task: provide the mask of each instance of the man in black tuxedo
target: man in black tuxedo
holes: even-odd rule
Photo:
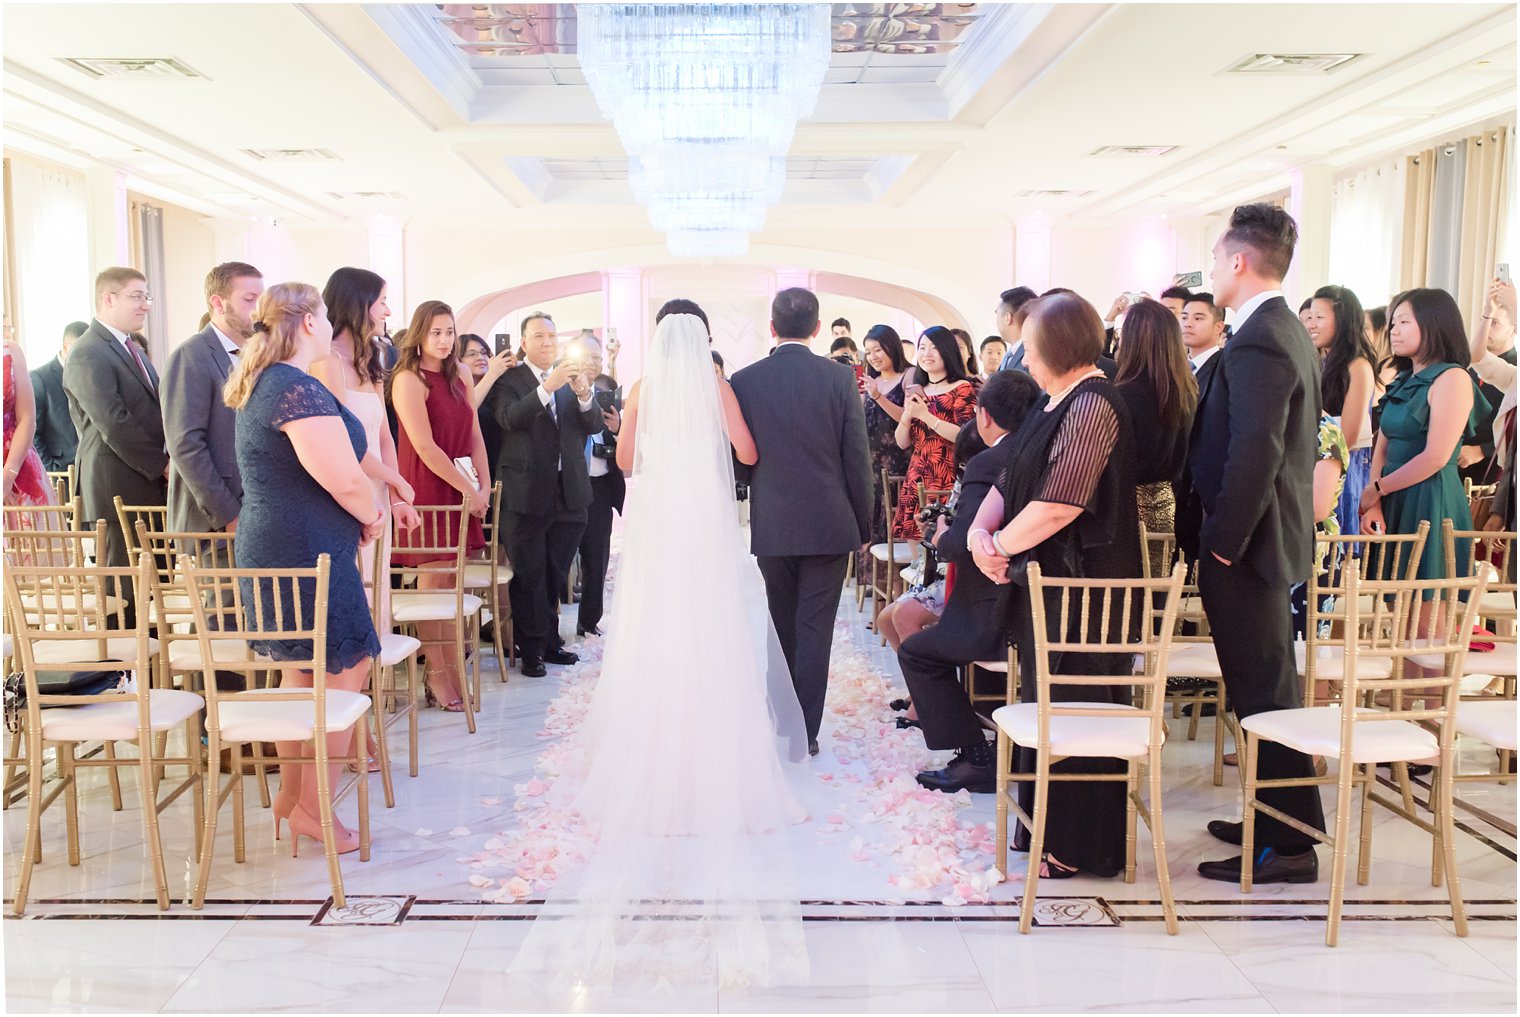
[[[626,490],[625,478],[615,462],[616,437],[621,425],[621,414],[614,402],[617,386],[615,380],[599,373],[601,365],[600,349],[594,339],[580,339],[576,344],[583,347],[579,354],[589,373],[596,372],[593,386],[604,421],[603,430],[587,438],[586,459],[592,494],[587,511],[587,523],[579,547],[581,586],[576,633],[580,636],[600,634],[598,626],[604,613],[605,580],[610,558],[610,542],[614,512],[622,513]]]
[[[497,475],[503,486],[502,533],[514,573],[509,589],[516,633],[522,649],[521,674],[532,678],[546,675],[545,662],[561,665],[575,663],[578,657],[564,648],[558,629],[558,608],[564,596],[569,568],[578,548],[592,494],[585,457],[586,438],[601,432],[606,423],[591,390],[591,377],[579,362],[568,359],[555,364],[558,346],[554,322],[545,314],[536,312],[522,321],[524,362],[500,376],[487,397],[489,412],[503,428]]]
[[[114,266],[101,272],[96,280],[97,315],[70,351],[62,378],[71,416],[79,436],[77,462],[83,506],[87,519],[104,519],[108,527],[102,564],[117,567],[128,565],[126,547],[112,498],[119,495],[127,505],[165,505],[169,463],[160,404],[160,381],[156,371],[131,336],[145,322],[151,301],[145,277],[135,269]],[[126,586],[124,590],[130,609],[131,587]]]
[[[899,661],[929,749],[957,749],[957,755],[945,768],[917,774],[921,786],[950,793],[963,789],[985,794],[995,790],[994,755],[967,692],[958,679],[957,668],[974,661],[1005,659],[1007,638],[996,608],[1003,591],[977,568],[967,547],[967,536],[986,494],[996,488],[1011,459],[1015,444],[1006,435],[1017,427],[1043,393],[1027,372],[1011,370],[991,374],[978,393],[975,421],[980,437],[990,447],[968,460],[961,479],[960,493],[951,525],[930,536],[941,562],[957,565],[955,581],[939,623],[906,638],[899,649]]]
[[[67,397],[63,387],[64,366],[72,345],[90,327],[84,322],[71,322],[64,330],[59,352],[56,357],[30,372],[35,397],[36,413],[36,428],[34,444],[47,471],[64,471],[76,460],[78,436],[69,412]]]
[[[1203,292],[1190,295],[1183,307],[1181,319],[1182,340],[1200,392],[1209,384],[1219,364],[1219,353],[1223,347],[1225,327],[1223,307],[1216,305],[1212,294]],[[1185,465],[1181,478],[1173,484],[1176,505],[1175,530],[1178,545],[1190,567],[1197,560],[1199,533],[1202,523],[1202,506],[1192,481],[1191,470]]]
[[[1204,515],[1199,536],[1199,586],[1231,705],[1239,718],[1302,706],[1302,685],[1293,653],[1290,587],[1309,578],[1314,542],[1313,477],[1321,403],[1318,357],[1305,330],[1279,290],[1297,242],[1296,223],[1283,209],[1264,203],[1236,207],[1227,230],[1215,246],[1212,275],[1216,302],[1236,310],[1236,328],[1211,375],[1201,384],[1191,443],[1190,466]],[[1262,814],[1256,821],[1257,856],[1252,860],[1254,882],[1312,882],[1318,877],[1313,838]],[[1312,828],[1323,830],[1323,813],[1317,787],[1261,790],[1261,800]],[[1262,741],[1257,772],[1262,780],[1314,776],[1311,758],[1279,744]],[[1242,858],[1200,863],[1200,875],[1224,881],[1239,881]],[[1211,821],[1209,832],[1227,843],[1241,843],[1240,823]]]
[[[852,369],[811,353],[809,343],[820,327],[818,298],[807,289],[793,288],[779,291],[772,303],[771,329],[778,342],[774,354],[735,373],[731,384],[760,453],[750,481],[751,547],[765,581],[769,611],[791,673],[806,724],[811,753],[816,754],[826,692],[833,625],[850,555],[869,541],[873,491],[863,408]]]

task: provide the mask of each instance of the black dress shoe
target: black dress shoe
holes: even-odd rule
[[[1207,832],[1218,840],[1231,845],[1240,846],[1243,840],[1243,823],[1236,821],[1212,820],[1207,823]]]
[[[994,793],[996,789],[995,769],[994,765],[980,766],[973,763],[963,754],[957,754],[946,767],[940,770],[923,772],[916,775],[917,782],[927,789],[953,793],[964,789],[974,793]]]
[[[520,673],[525,677],[544,677],[547,672],[543,659],[523,655],[520,659]]]
[[[583,627],[577,626],[577,635],[583,638],[589,636],[600,636],[602,634],[598,627],[594,625],[587,627]]]
[[[484,623],[480,628],[480,637],[483,643],[494,642],[494,620]]]
[[[816,756],[820,753],[819,743],[815,740],[810,740],[808,750],[810,756]]]
[[[1254,884],[1285,883],[1315,883],[1318,878],[1317,856],[1311,848],[1294,855],[1282,855],[1272,847],[1262,847],[1257,852],[1252,875]],[[1201,862],[1198,866],[1198,873],[1206,878],[1222,881],[1239,883],[1241,875],[1241,856],[1225,860]]]
[[[578,654],[565,650],[562,646],[546,652],[543,657],[543,662],[561,666],[569,665],[577,663],[579,659]]]

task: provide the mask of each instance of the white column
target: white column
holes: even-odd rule
[[[1009,281],[1005,289],[1015,285],[1027,286],[1039,294],[1050,288],[1052,263],[1051,242],[1051,226],[1048,218],[1042,215],[1019,221],[1016,225],[1015,240],[1014,279]]]
[[[816,274],[808,269],[786,267],[774,269],[774,286],[771,296],[784,289],[793,288],[816,289]]]
[[[369,263],[368,268],[384,278],[387,284],[387,302],[392,312],[393,321],[400,321],[399,325],[393,324],[392,332],[410,320],[411,306],[406,302],[404,243],[404,227],[402,221],[386,216],[374,216],[368,223]]]
[[[651,320],[645,271],[641,268],[608,269],[601,273],[603,307],[604,343],[613,328],[620,347],[617,364],[617,380],[625,389],[641,376],[642,364],[650,334]]]
[[[91,277],[107,267],[128,265],[130,256],[128,218],[129,210],[125,173],[108,167],[97,167],[85,171],[90,245]]]
[[[1284,293],[1294,309],[1317,288],[1330,282],[1329,275],[1330,231],[1333,188],[1333,169],[1325,165],[1310,165],[1294,170],[1291,175],[1291,187],[1287,210],[1297,223],[1299,240],[1284,286]]]

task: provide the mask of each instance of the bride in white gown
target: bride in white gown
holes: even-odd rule
[[[768,614],[759,572],[743,545],[738,522],[732,455],[753,463],[756,449],[732,392],[712,369],[707,328],[694,314],[671,314],[656,329],[643,379],[631,390],[618,448],[619,465],[631,471],[620,562],[602,668],[587,722],[573,737],[577,747],[551,793],[578,812],[597,839],[595,854],[579,871],[562,875],[511,969],[562,986],[656,987],[669,984],[776,984],[806,980],[807,963],[787,830],[808,817],[797,795],[807,778],[804,720]]]

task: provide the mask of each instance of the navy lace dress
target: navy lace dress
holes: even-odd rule
[[[328,674],[346,670],[381,650],[355,560],[362,526],[306,471],[281,427],[288,422],[319,416],[341,417],[356,456],[362,459],[367,447],[362,425],[318,380],[290,365],[273,364],[260,375],[246,404],[236,415],[236,453],[245,493],[237,530],[237,565],[241,568],[312,568],[322,553],[330,555],[326,661]],[[254,640],[255,650],[277,660],[297,660],[311,657],[310,641]],[[309,617],[315,595],[314,583],[303,583],[300,590],[303,618]],[[250,626],[253,622],[251,580],[242,580]],[[274,589],[266,587],[259,592],[265,601],[266,618],[272,618]],[[289,586],[280,591],[291,610]]]

